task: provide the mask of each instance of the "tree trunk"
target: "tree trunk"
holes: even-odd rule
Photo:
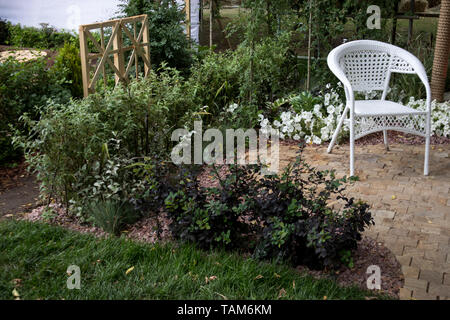
[[[446,81],[448,62],[450,50],[450,0],[442,0],[441,4],[436,41],[432,73],[431,84],[432,98],[442,102],[444,98],[445,85]]]

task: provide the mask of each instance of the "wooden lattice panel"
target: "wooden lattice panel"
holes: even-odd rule
[[[116,85],[119,81],[128,82],[128,76],[134,63],[136,70],[136,77],[138,73],[138,60],[140,57],[144,64],[144,75],[146,78],[151,67],[150,58],[148,23],[147,15],[136,16],[79,26],[80,44],[80,50],[82,69],[83,88],[85,97],[90,93],[95,92],[95,85],[101,73],[106,84],[106,77],[105,64],[108,64],[114,72]],[[105,44],[104,28],[112,28],[112,32],[107,43]],[[96,29],[100,29],[100,43],[90,31]],[[123,36],[128,38],[132,44],[125,47],[123,45]],[[125,52],[133,50],[126,65],[125,64]],[[96,52],[89,52],[88,41],[92,42]],[[98,61],[95,64],[92,77],[91,72],[93,60]],[[137,24],[141,24],[139,32],[137,34]],[[111,55],[113,55],[113,61],[111,61]]]

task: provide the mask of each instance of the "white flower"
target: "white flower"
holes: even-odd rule
[[[327,110],[328,114],[333,114],[335,111],[335,107],[332,105],[331,105],[327,107]]]
[[[300,115],[296,114],[294,118],[294,122],[297,123],[299,123],[301,121],[302,117]]]
[[[227,112],[233,113],[238,107],[239,106],[235,103],[233,104],[232,104],[228,107]]]
[[[300,136],[297,134],[296,133],[293,137],[294,140],[300,140]]]
[[[324,102],[325,106],[329,105],[331,96],[329,93],[326,93],[324,97]]]
[[[287,111],[289,112],[283,112],[280,117],[283,122],[286,122],[290,120],[291,116],[291,112]]]
[[[303,119],[305,119],[306,122],[310,122],[313,116],[314,115],[310,112],[304,111],[301,115]]]
[[[275,120],[273,123],[274,126],[278,128],[282,125],[281,124],[278,120]]]
[[[320,138],[316,136],[313,136],[312,141],[314,144],[321,144],[322,142]]]
[[[260,122],[260,126],[263,128],[269,126],[269,121],[268,119],[264,119]]]
[[[315,105],[314,106],[314,111],[312,112],[316,113],[320,113],[321,107],[321,105],[317,104]]]

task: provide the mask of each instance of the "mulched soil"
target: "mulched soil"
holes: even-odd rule
[[[403,285],[404,281],[404,277],[401,270],[401,266],[391,251],[380,243],[368,237],[364,237],[358,244],[358,248],[353,253],[354,268],[350,268],[343,266],[338,271],[320,271],[310,270],[303,266],[298,266],[297,269],[305,272],[318,279],[323,278],[331,278],[337,281],[340,285],[345,286],[355,285],[363,289],[367,289],[367,280],[370,274],[367,274],[367,268],[372,265],[380,267],[381,275],[381,292],[393,297],[398,298],[399,290]]]

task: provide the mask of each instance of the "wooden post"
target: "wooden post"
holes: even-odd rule
[[[83,89],[84,97],[87,97],[89,93],[89,83],[90,79],[89,70],[89,64],[87,48],[88,48],[87,44],[87,40],[85,34],[83,26],[79,27],[80,49],[80,54],[82,71]]]
[[[306,90],[309,91],[310,87],[310,77],[311,51],[311,47],[312,27],[312,0],[309,0],[309,11],[310,9],[309,17],[308,36],[308,51],[307,70],[307,75]]]
[[[119,73],[123,75],[125,71],[124,61],[124,57],[122,49],[123,42],[121,28],[121,24],[122,23],[118,22],[113,26],[113,33],[116,28],[118,28],[115,38],[113,40],[113,50],[115,50],[114,57],[114,64],[119,71]],[[116,84],[122,79],[116,73],[115,78],[115,82]]]
[[[393,0],[396,2],[395,6],[394,15],[392,23],[393,23],[392,28],[391,40],[391,44],[395,45],[396,38],[397,24],[397,18],[398,12],[399,0]]]
[[[104,36],[104,32],[103,27],[100,28],[101,32],[101,47],[104,51],[105,49]],[[106,72],[105,65],[102,66],[103,80],[106,89],[107,84],[106,73]]]
[[[415,0],[411,0],[410,4],[410,8],[412,12],[411,18],[409,20],[408,37],[408,48],[410,45],[412,40],[413,32],[413,27],[415,11]]]
[[[144,46],[144,48],[145,55],[148,59],[149,63],[151,63],[150,48],[150,44],[148,28],[148,18],[147,16],[144,20],[143,25],[144,29],[143,34],[143,42],[148,44]],[[151,67],[151,65],[147,66],[145,62],[144,65],[144,77],[147,77]]]
[[[209,45],[210,49],[212,49],[213,43],[213,5],[214,1],[212,0],[210,0],[210,38]]]
[[[442,0],[441,5],[437,31],[435,49],[431,81],[431,85],[432,99],[436,99],[441,103],[444,99],[445,87],[447,75],[448,62],[450,53],[450,0]]]
[[[189,40],[190,38],[191,40],[191,11],[190,0],[185,0],[186,21],[185,25],[186,27],[186,34]]]
[[[228,37],[227,38],[222,24],[222,23],[220,19],[220,15],[217,19],[218,24],[222,34],[226,41],[230,49],[232,49],[232,46],[230,41]],[[216,0],[214,0],[216,8],[217,6],[218,8],[217,2],[216,4]]]

